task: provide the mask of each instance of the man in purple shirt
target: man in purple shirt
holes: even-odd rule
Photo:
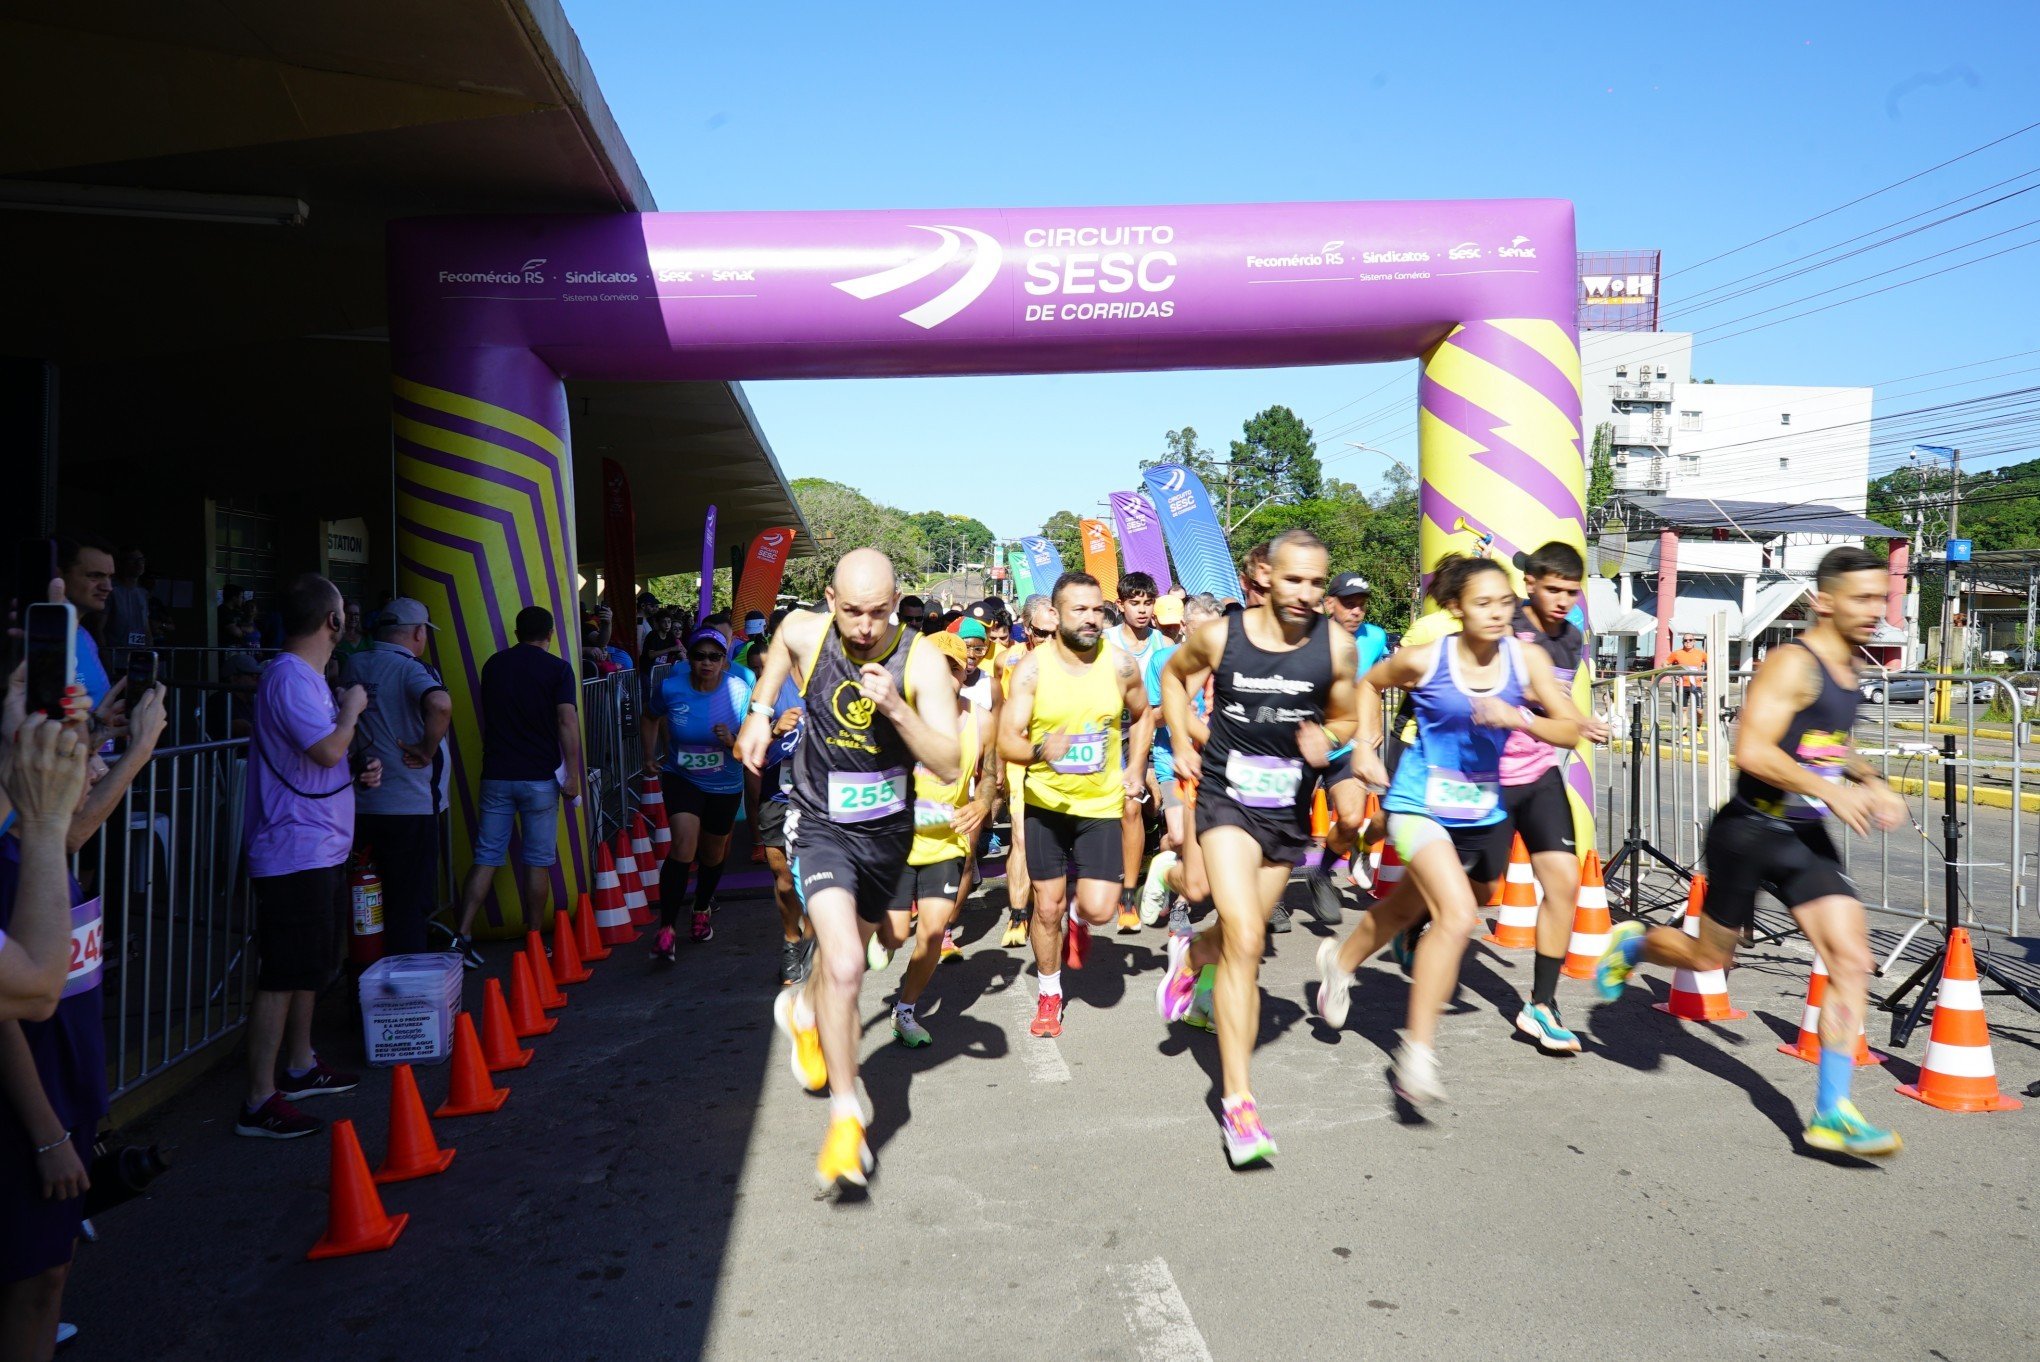
[[[358,1080],[323,1063],[311,1048],[311,1023],[317,991],[332,977],[340,958],[347,900],[346,864],[354,837],[354,783],[378,785],[381,766],[371,758],[356,776],[348,757],[367,698],[361,685],[349,686],[336,700],[324,674],[345,623],[341,595],[329,580],[311,573],[294,580],[279,603],[284,635],[283,650],[264,668],[256,694],[247,773],[245,846],[254,895],[259,966],[249,1028],[247,1095],[234,1127],[239,1135],[290,1140],[314,1133],[322,1127],[292,1104],[299,1099],[352,1090]]]

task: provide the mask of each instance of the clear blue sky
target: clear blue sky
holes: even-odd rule
[[[1729,260],[1673,273],[2040,120],[2040,5],[1890,3],[1669,5],[1392,4],[799,4],[677,5],[564,0],[609,102],[664,210],[1003,206],[1549,196],[1575,200],[1583,249],[1663,248],[1668,312],[1696,292],[2040,168],[2040,129]],[[1414,461],[1414,366],[1073,377],[757,383],[745,386],[789,476],[833,476],[897,506],[972,511],[1003,535],[1030,532],[1055,509],[1087,510],[1160,448],[1163,431],[1190,423],[1220,452],[1254,410],[1284,402],[1327,437],[1328,472],[1374,487],[1383,460],[1345,452],[1341,439],[1375,441]],[[1871,384],[2039,346],[2040,245],[1859,303],[1696,348],[1695,373],[1727,382]],[[1697,329],[1999,232],[2007,234],[1864,286],[1868,289],[2039,237],[2040,190],[1691,319]],[[2040,364],[2038,354],[1879,390],[1879,414],[2035,382],[2033,371],[1918,397],[1911,390]],[[992,489],[980,469],[1025,470]]]

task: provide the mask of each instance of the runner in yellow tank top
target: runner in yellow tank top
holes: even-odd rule
[[[984,740],[989,736],[990,713],[965,704],[959,724],[960,776],[947,783],[924,767],[916,766],[914,788],[915,832],[909,855],[890,908],[892,935],[905,940],[911,913],[919,911],[912,952],[893,1011],[893,1035],[903,1046],[916,1047],[929,1045],[931,1037],[916,1016],[916,1005],[942,957],[944,934],[956,917],[969,888],[971,850],[989,814],[992,800]],[[928,641],[948,658],[952,677],[960,684],[967,666],[967,655],[960,637],[945,633],[928,636]]]
[[[1031,931],[1041,991],[1031,1033],[1039,1038],[1060,1035],[1062,1011],[1061,966],[1082,967],[1092,927],[1111,923],[1118,898],[1122,868],[1120,829],[1123,799],[1141,788],[1144,776],[1121,763],[1121,712],[1138,721],[1147,710],[1146,687],[1129,657],[1103,643],[1103,596],[1095,577],[1074,572],[1060,576],[1051,599],[1056,619],[1054,637],[1027,656],[1014,671],[999,727],[999,754],[1010,762],[1026,762],[1024,798],[1025,856],[1035,902]],[[1067,880],[1073,867],[1078,884],[1072,915]],[[1065,917],[1073,916],[1066,938]]]
[[[1006,859],[1006,883],[1009,917],[1000,945],[1011,949],[1028,945],[1028,923],[1031,900],[1031,883],[1027,868],[1025,846],[1024,794],[1026,764],[1007,761],[1004,765],[1004,796],[1010,819],[1011,847]],[[1055,614],[1046,596],[1034,595],[1021,602],[1012,629],[1012,642],[997,655],[995,670],[1002,698],[1000,709],[1003,713],[1005,698],[1010,697],[1013,673],[1029,653],[1031,640],[1051,638],[1055,629]],[[991,744],[993,760],[998,760],[996,736]]]

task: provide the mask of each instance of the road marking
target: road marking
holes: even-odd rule
[[[1164,1258],[1157,1258],[1113,1270],[1126,1318],[1142,1362],[1212,1362],[1210,1351]]]
[[[1071,1082],[1071,1074],[1060,1052],[1058,1042],[1052,1039],[1035,1037],[1027,1032],[1034,1018],[1035,1002],[1024,983],[1026,977],[1023,972],[1004,990],[1011,1001],[1010,1007],[1020,1021],[1015,1040],[1032,1081],[1039,1083]]]

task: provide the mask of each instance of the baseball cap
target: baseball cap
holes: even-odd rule
[[[942,632],[926,635],[927,642],[949,660],[964,668],[969,668],[969,659],[960,636]]]
[[[1340,575],[1333,580],[1328,590],[1328,594],[1337,597],[1344,597],[1358,595],[1371,595],[1371,585],[1363,575],[1348,572]]]
[[[743,630],[748,638],[762,638],[766,632],[766,622],[763,616],[755,614],[746,618]]]
[[[975,619],[961,619],[957,622],[955,631],[960,639],[967,641],[972,639],[983,640],[988,639],[988,632],[983,623]]]
[[[1155,602],[1154,613],[1154,622],[1158,625],[1180,625],[1183,620],[1183,602],[1181,598],[1170,596],[1162,596]]]
[[[376,613],[373,628],[423,625],[436,631],[436,627],[431,623],[427,609],[421,602],[413,598],[397,597],[389,601]]]
[[[728,643],[720,630],[710,627],[702,627],[690,634],[687,641],[689,651],[698,643],[710,642],[727,655]]]

